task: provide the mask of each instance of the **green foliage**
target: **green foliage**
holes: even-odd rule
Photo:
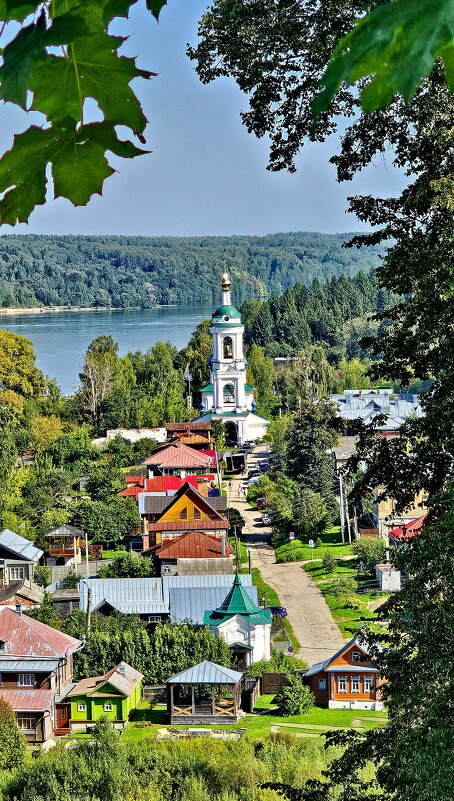
[[[275,697],[275,702],[279,707],[281,714],[286,716],[299,715],[310,710],[314,705],[314,696],[308,687],[302,683],[301,677],[296,675],[289,675],[287,679],[287,684],[281,687]]]
[[[33,576],[33,581],[38,585],[43,587],[47,587],[51,582],[51,568],[47,565],[36,565]]]
[[[73,589],[77,588],[80,580],[80,576],[76,573],[71,571],[66,574],[57,584],[57,589]]]
[[[24,734],[18,729],[17,724],[16,717],[11,707],[7,702],[0,698],[0,770],[12,770],[21,766],[24,762],[27,750],[26,740]]]
[[[389,104],[397,93],[409,103],[422,81],[433,69],[437,57],[443,60],[447,84],[454,92],[454,16],[451,0],[393,0],[393,2],[373,8],[370,13],[361,18],[350,32],[339,41],[326,71],[320,82],[323,88],[313,102],[314,120],[329,109],[331,102],[343,82],[354,84],[363,78],[374,76],[362,89],[360,97],[363,110],[370,113]]]
[[[59,615],[52,603],[50,594],[46,593],[39,607],[26,612],[27,616],[39,621],[49,626],[57,629],[61,628],[61,620]]]
[[[62,306],[77,307],[148,308],[158,304],[184,303],[197,305],[218,303],[219,297],[219,277],[223,270],[223,260],[227,251],[234,265],[233,278],[236,303],[258,296],[266,297],[269,292],[280,295],[286,287],[292,287],[298,282],[307,286],[317,277],[321,283],[343,272],[348,278],[340,278],[340,288],[360,271],[367,272],[378,265],[380,249],[373,247],[350,252],[341,247],[346,235],[303,233],[274,234],[261,237],[156,237],[17,235],[6,235],[0,239],[0,306]],[[175,366],[183,371],[188,363],[193,376],[192,389],[197,391],[209,381],[208,360],[211,354],[210,320],[199,324]],[[356,284],[351,286],[360,308],[370,312],[369,290],[364,296],[354,291]],[[342,309],[342,296],[338,294],[335,304]],[[263,345],[261,332],[255,343]],[[309,317],[318,313],[311,307]],[[270,342],[276,337],[271,335],[265,342]],[[250,317],[245,308],[245,321]],[[197,395],[194,406],[201,401]]]
[[[84,500],[74,506],[70,522],[88,534],[90,540],[96,543],[116,544],[136,530],[140,524],[140,517],[136,503],[130,498],[114,497],[106,501],[100,501]]]
[[[153,561],[149,558],[144,557],[139,554],[127,553],[116,557],[111,565],[101,566],[98,575],[102,578],[125,578],[148,577],[153,575]]]
[[[375,565],[383,561],[386,557],[386,543],[381,539],[363,538],[353,543],[353,551],[357,556],[359,561],[363,562],[365,567],[365,571],[370,573],[374,572]]]
[[[86,491],[90,496],[92,500],[102,501],[106,501],[114,495],[125,486],[124,474],[110,463],[96,465],[90,469],[89,478],[86,484]]]
[[[144,142],[143,132],[148,121],[130,84],[136,77],[150,79],[152,72],[137,68],[135,59],[119,55],[118,51],[124,41],[124,37],[112,36],[107,31],[114,17],[127,15],[131,1],[90,0],[84,3],[74,2],[69,6],[60,0],[56,0],[43,10],[36,2],[25,4],[7,4],[0,12],[5,22],[12,16],[22,24],[9,37],[3,52],[0,96],[3,101],[11,102],[23,109],[41,112],[48,124],[46,128],[34,126],[14,137],[13,146],[0,161],[0,189],[5,194],[0,203],[0,219],[4,223],[26,222],[34,207],[45,202],[48,164],[52,169],[51,185],[55,197],[66,197],[75,205],[85,205],[94,193],[101,193],[104,180],[114,172],[105,155],[107,151],[128,159],[145,152],[129,141],[122,141],[117,134],[116,127],[121,125]],[[84,105],[88,97],[95,100],[103,116],[102,122],[86,123],[84,119]],[[151,2],[151,9],[156,16],[162,3]],[[29,13],[37,12],[30,22]]]
[[[325,551],[324,556],[323,554],[322,562],[324,570],[328,573],[332,573],[335,569],[336,565],[336,561],[330,551]]]
[[[11,390],[22,396],[41,396],[44,389],[44,377],[41,371],[35,365],[36,358],[31,341],[20,335],[6,330],[0,330],[0,383],[2,390]],[[0,175],[1,173],[1,161],[0,163]]]
[[[307,668],[307,663],[292,655],[287,654],[282,651],[274,651],[270,660],[262,660],[249,665],[247,669],[247,674],[257,677],[261,677],[264,672],[271,672],[291,674],[296,670],[303,670]]]

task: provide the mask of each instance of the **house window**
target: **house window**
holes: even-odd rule
[[[30,673],[20,673],[18,676],[18,687],[35,687],[35,678],[34,674]]]
[[[354,693],[359,693],[360,691],[360,678],[358,677],[351,677],[351,692]]]
[[[113,710],[113,706],[111,702],[105,702],[103,708],[105,712],[110,712]]]
[[[4,652],[5,650],[5,641],[0,640],[0,652]]]
[[[194,520],[200,520],[201,518],[201,514],[199,510],[195,509],[194,512]]]
[[[374,681],[372,676],[365,676],[364,679],[364,692],[367,693],[373,692],[374,686]]]
[[[13,581],[17,580],[21,580],[25,578],[25,571],[24,567],[10,567],[10,579]]]
[[[187,508],[185,508],[181,510],[180,515],[180,519],[182,520],[186,520],[187,518]]]
[[[338,683],[338,692],[341,693],[346,693],[346,677],[338,677],[337,681]]]
[[[161,567],[161,573],[164,574],[170,574],[172,570],[172,569],[171,565],[167,564],[163,564]]]
[[[361,655],[359,651],[352,651],[351,656],[352,662],[357,662],[361,661]]]
[[[321,690],[326,690],[327,686],[327,682],[326,677],[319,677],[318,682],[318,689]]]
[[[158,623],[162,620],[161,616],[157,615],[149,615],[147,619],[148,622],[151,623]]]
[[[77,711],[80,712],[86,712],[86,706],[85,702],[78,702],[77,705]]]
[[[18,728],[23,731],[28,732],[34,732],[36,728],[36,717],[26,714],[17,714],[17,720]]]

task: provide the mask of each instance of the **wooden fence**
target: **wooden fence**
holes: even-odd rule
[[[283,686],[287,684],[287,675],[284,673],[263,673],[261,679],[261,694],[274,694]]]

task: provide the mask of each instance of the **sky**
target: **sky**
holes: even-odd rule
[[[266,139],[258,140],[243,127],[239,113],[247,108],[247,99],[230,79],[220,79],[207,86],[201,84],[185,52],[187,43],[196,44],[197,22],[207,5],[207,0],[173,0],[162,10],[159,23],[145,10],[144,0],[133,7],[130,19],[116,23],[113,32],[130,35],[125,49],[127,55],[139,55],[138,66],[160,73],[149,81],[137,80],[133,84],[150,122],[146,131],[147,147],[153,152],[132,160],[109,159],[118,172],[104,183],[103,197],[95,196],[86,207],[75,208],[65,199],[52,200],[33,212],[28,225],[0,226],[0,233],[171,235],[198,235],[263,234],[284,231],[320,231],[329,233],[362,230],[366,227],[353,215],[345,213],[348,195],[363,193],[386,196],[398,194],[405,181],[396,169],[379,159],[348,184],[337,185],[329,157],[338,149],[338,138],[333,136],[327,143],[306,145],[297,161],[296,174],[267,172],[268,149]],[[28,115],[10,104],[1,107],[0,152],[11,146],[13,134],[37,123],[38,114]]]

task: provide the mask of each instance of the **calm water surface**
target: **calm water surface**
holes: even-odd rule
[[[145,351],[158,341],[168,342],[180,349],[186,345],[191,334],[199,322],[212,314],[213,308],[209,306],[179,306],[142,310],[132,310],[42,313],[0,317],[0,328],[11,330],[28,338],[34,343],[38,366],[47,376],[56,378],[64,394],[72,393],[76,387],[85,351],[92,340],[101,335],[110,335],[118,342],[120,355],[137,350]]]

